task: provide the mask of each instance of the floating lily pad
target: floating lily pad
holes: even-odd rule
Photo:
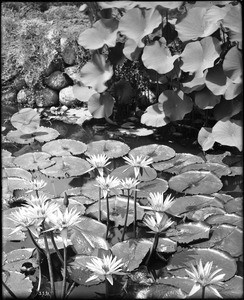
[[[189,223],[177,225],[175,229],[168,229],[166,233],[166,236],[175,241],[179,243],[186,244],[187,244],[195,240],[209,238],[210,226],[206,225],[206,223],[202,222],[191,222]]]
[[[121,134],[136,136],[148,136],[154,133],[155,132],[151,129],[143,128],[136,128],[138,129],[130,128],[120,128],[118,129]]]
[[[175,157],[172,158],[166,161],[154,163],[152,165],[156,170],[161,171],[165,170],[164,171],[175,174],[179,174],[181,169],[186,166],[195,163],[204,163],[204,160],[199,156],[187,153],[176,153]]]
[[[187,165],[181,169],[181,173],[182,173],[193,170],[197,170],[201,171],[203,170],[210,171],[214,174],[219,177],[229,175],[231,172],[230,168],[227,166],[223,164],[215,163],[198,163],[196,164]]]
[[[26,180],[22,178],[13,177],[9,177],[7,178],[3,178],[2,181],[2,188],[4,193],[10,193],[14,191],[15,190],[27,190],[32,189],[33,186],[31,182]]]
[[[32,174],[24,169],[15,167],[17,168],[4,168],[2,171],[2,177],[5,178],[14,177],[21,178],[25,180],[30,181],[32,180]]]
[[[16,223],[12,221],[9,217],[12,212],[14,212],[20,208],[10,208],[8,209],[3,211],[2,216],[2,236],[4,241],[23,241],[26,239],[26,235],[24,232],[20,231],[18,231],[13,234],[11,234],[14,230],[16,227]]]
[[[150,144],[148,145],[142,146],[132,149],[129,153],[129,154],[134,156],[134,157],[142,155],[145,156],[149,156],[147,157],[153,158],[153,162],[156,162],[168,160],[174,157],[176,153],[175,152],[173,148],[163,145],[154,144]]]
[[[71,200],[69,196],[69,209],[73,208],[74,207],[77,211],[78,212],[82,215],[84,214],[86,207],[81,203],[80,203],[77,201],[73,199],[72,198]],[[64,200],[63,196],[62,198],[58,198],[52,199],[52,203],[56,203],[59,204],[61,210],[62,212],[65,208],[64,203],[63,205]]]
[[[50,154],[43,152],[30,152],[32,153],[27,153],[19,156],[14,159],[14,163],[18,166],[24,169],[29,170],[37,170],[44,169],[54,164],[55,162],[50,160],[51,156]]]
[[[227,224],[235,226],[237,226],[242,229],[243,227],[243,218],[240,216],[234,213],[230,214],[225,214],[227,213],[223,214],[212,215],[206,218],[205,221],[209,224],[214,225]]]
[[[92,200],[89,198],[83,195],[82,194],[81,188],[72,188],[67,190],[66,190],[59,195],[62,197],[64,197],[64,194],[65,192],[68,197],[69,201],[73,201],[78,203],[84,205],[90,204],[94,202],[94,200]]]
[[[185,214],[186,217],[191,220],[198,221],[205,221],[206,218],[213,215],[220,214],[225,215],[226,213],[227,212],[223,209],[219,207],[213,207],[209,206],[211,207],[204,207],[200,209],[194,210],[196,211],[191,211]]]
[[[149,193],[154,193],[158,192],[163,193],[168,189],[168,184],[166,180],[160,178],[156,178],[155,180],[145,182],[141,182],[138,186],[139,191],[137,193],[137,197],[140,198],[147,198],[149,195]]]
[[[81,216],[80,221],[76,226],[76,228],[80,229],[81,231],[85,229],[85,230],[89,232],[97,235],[103,238],[107,237],[106,236],[106,225],[93,219],[86,216]]]
[[[87,155],[102,154],[102,153],[106,154],[109,158],[117,158],[126,155],[129,151],[130,149],[128,145],[122,142],[114,140],[103,140],[99,141],[96,141],[92,142],[87,145],[87,151],[84,153]]]
[[[239,198],[234,198],[234,199],[229,201],[225,204],[225,208],[228,214],[229,213],[236,213],[240,212],[239,213],[243,211],[243,198],[241,197],[237,197]]]
[[[37,111],[31,108],[24,108],[12,115],[11,120],[12,125],[18,130],[22,132],[23,135],[23,133],[28,134],[34,132],[37,130],[40,124],[40,116],[38,112],[37,114]]]
[[[57,178],[61,178],[79,176],[84,174],[89,171],[91,167],[89,163],[86,160],[68,155],[60,157],[54,157],[50,160],[56,164],[53,165],[45,169],[40,170],[41,172],[47,176],[49,176]]]
[[[175,176],[171,177],[168,183],[170,188],[178,192],[192,194],[210,194],[219,191],[223,186],[223,185],[220,179],[215,175],[208,171],[188,171]]]
[[[187,273],[185,272],[185,268],[191,270],[191,263],[195,264],[201,260],[204,265],[208,262],[213,261],[212,271],[221,268],[223,273],[225,274],[224,279],[225,280],[232,278],[236,274],[237,268],[236,262],[234,258],[233,258],[227,253],[220,250],[203,248],[201,249],[193,248],[195,249],[186,250],[173,254],[169,264],[168,264],[167,268],[173,276],[177,276],[188,277]]]
[[[2,149],[2,166],[5,167],[13,167],[16,165],[13,162],[14,156],[13,158],[12,153],[4,149]]]
[[[165,238],[159,237],[158,241],[158,245],[157,246],[156,251],[160,252],[169,253],[175,252],[177,249],[177,243],[171,239],[169,238]],[[153,243],[153,239],[149,239],[152,241]]]
[[[225,284],[223,288],[220,288],[219,292],[220,292],[223,298],[228,299],[241,299],[243,296],[243,277],[234,275],[234,277],[229,280],[225,282]]]
[[[120,179],[131,178],[135,178],[134,168],[131,166],[125,165],[114,169],[111,173],[111,175],[119,178]],[[145,167],[147,168],[143,168],[142,172],[142,176],[140,173],[138,179],[141,181],[149,181],[153,180],[157,177],[157,173],[154,169],[150,167]]]
[[[87,148],[86,144],[82,142],[69,139],[60,139],[58,140],[49,142],[42,146],[42,151],[45,152],[49,153],[49,154],[57,156],[70,155],[77,155],[85,152]]]
[[[33,258],[33,254],[34,248],[26,248],[24,249],[17,249],[7,253],[5,260],[4,267],[5,270],[11,271],[15,271],[20,272],[21,270],[22,265],[27,262],[28,262],[32,263],[33,267],[37,267],[37,263],[35,258]]]

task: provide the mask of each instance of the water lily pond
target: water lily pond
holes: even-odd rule
[[[104,121],[88,121],[85,126],[65,123],[59,120],[41,119],[40,113],[33,109],[26,108],[12,114],[10,122],[3,113],[6,122],[2,124],[2,169],[3,269],[4,295],[21,298],[38,299],[67,296],[71,298],[102,298],[106,297],[129,298],[196,298],[206,297],[241,298],[243,289],[243,264],[242,241],[243,237],[242,192],[242,157],[223,146],[219,151],[205,153],[185,138],[165,139],[155,131],[126,124],[119,128]],[[197,274],[208,280],[208,285],[200,284],[197,280]]]

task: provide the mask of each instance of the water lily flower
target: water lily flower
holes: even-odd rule
[[[68,242],[67,241],[68,231],[74,226],[78,223],[80,222],[80,214],[74,207],[69,210],[70,209],[66,208],[63,214],[60,209],[57,209],[53,215],[49,217],[51,221],[51,222],[54,226],[51,228],[47,230],[49,231],[55,229],[59,230],[64,244],[67,247]]]
[[[164,193],[158,193],[160,192],[155,193],[151,193],[150,191],[148,199],[151,206],[142,206],[143,208],[147,210],[151,210],[159,212],[164,212],[168,210],[172,205],[174,201],[174,198],[169,195],[164,199]]]
[[[137,156],[136,158],[132,155],[129,154],[129,157],[124,157],[125,162],[134,168],[135,178],[138,178],[140,171],[140,169],[144,168],[153,163],[153,158],[149,158],[141,156]],[[127,170],[126,168],[125,172]]]
[[[137,187],[136,186],[140,183],[140,181],[134,178],[125,178],[125,179],[120,181],[121,185],[123,189],[132,190],[139,190],[135,188]]]
[[[92,166],[93,167],[89,170],[97,169],[99,173],[99,175],[103,177],[103,171],[106,166],[110,163],[109,160],[109,158],[105,155],[107,154],[102,154],[92,155],[92,154],[88,156],[91,158],[86,158],[86,159]]]
[[[93,280],[99,279],[99,280],[103,281],[107,279],[112,286],[113,284],[113,279],[112,275],[114,274],[119,275],[124,275],[125,273],[120,271],[122,271],[121,267],[123,266],[122,259],[117,260],[117,256],[113,257],[112,255],[106,255],[108,256],[103,255],[103,258],[96,257],[91,259],[91,262],[87,263],[86,266],[89,269],[95,274],[86,280],[86,282]]]
[[[114,177],[109,175],[105,178],[101,176],[98,176],[96,179],[98,183],[97,187],[98,186],[102,189],[104,198],[106,198],[108,194],[112,191],[116,193],[117,193],[117,190],[120,185],[120,180],[116,177]]]
[[[222,269],[218,269],[211,273],[211,269],[213,264],[213,262],[207,262],[204,267],[200,258],[200,261],[196,264],[196,269],[192,263],[191,266],[192,270],[190,271],[186,269],[185,270],[187,273],[195,283],[190,292],[189,295],[190,296],[194,295],[198,290],[202,289],[211,291],[217,296],[221,298],[223,298],[220,294],[216,288],[216,286],[223,286],[224,284],[222,281],[225,275],[226,274],[222,274],[216,275],[216,274],[223,270]]]
[[[41,179],[33,179],[30,183],[32,184],[32,188],[29,190],[25,192],[28,193],[33,191],[37,191],[41,189],[47,185],[47,182]]]
[[[143,222],[147,226],[154,232],[157,233],[159,233],[166,230],[168,228],[174,223],[174,221],[170,221],[172,220],[166,216],[168,215],[156,212],[155,215],[156,216],[148,215],[146,216]]]
[[[27,204],[30,205],[41,205],[48,201],[50,198],[43,194],[39,195],[38,197],[36,196],[31,195],[31,198],[30,199],[26,199]]]

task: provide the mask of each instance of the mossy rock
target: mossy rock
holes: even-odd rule
[[[71,84],[71,79],[69,79],[67,75],[60,71],[56,71],[54,72],[44,79],[44,83],[49,87],[54,90],[56,90],[58,91],[66,87],[70,84]]]
[[[45,88],[41,90],[37,93],[36,101],[36,105],[39,107],[46,107],[57,106],[59,103],[59,99],[58,92],[53,90],[49,88]]]

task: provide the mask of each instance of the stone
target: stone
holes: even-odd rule
[[[16,101],[16,97],[17,99],[16,94],[17,94],[16,91],[9,89],[11,90],[8,90],[4,92],[2,92],[1,100],[3,104],[4,102],[4,104],[15,103]]]
[[[76,52],[74,48],[71,44],[65,46],[63,51],[62,52],[62,57],[64,61],[67,65],[71,65],[71,66],[75,64],[76,60]]]
[[[65,68],[64,71],[73,81],[74,84],[80,83],[82,82],[81,78],[82,79],[79,73],[80,73],[79,71],[79,67],[77,66],[72,66]]]
[[[14,80],[13,87],[16,92],[18,92],[22,89],[26,87],[26,83],[24,79],[25,78],[17,78]]]
[[[59,99],[58,92],[53,90],[49,88],[45,88],[41,90],[37,93],[36,101],[36,105],[39,107],[48,107],[55,106],[59,105]]]
[[[66,87],[72,82],[68,82],[71,81],[69,77],[67,75],[60,71],[55,71],[49,76],[44,79],[44,83],[49,87],[52,89],[60,91],[58,90],[62,90],[61,89]]]
[[[63,89],[59,92],[59,102],[63,105],[70,107],[78,103],[79,102],[74,95],[73,90],[73,86],[70,86]]]
[[[25,89],[21,89],[17,94],[17,102],[20,104],[27,104],[28,102],[29,99],[30,101],[32,94],[32,93],[29,89],[23,88]]]
[[[44,70],[43,75],[43,76],[47,77],[53,73],[53,72],[57,71],[61,71],[63,67],[63,63],[62,59],[56,58],[55,59],[51,61],[46,69]]]

